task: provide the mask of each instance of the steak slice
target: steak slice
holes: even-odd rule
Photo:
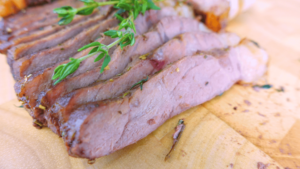
[[[25,43],[14,46],[10,49],[8,51],[8,55],[9,59],[16,60],[27,55],[32,55],[30,54],[35,53],[45,49],[48,49],[52,47],[56,46],[73,37],[79,33],[84,30],[84,29],[96,24],[100,21],[101,21],[106,18],[105,17],[104,15],[98,15],[96,16],[88,19],[82,22],[80,22],[74,25],[65,27],[66,28],[56,33],[29,43]]]
[[[112,99],[81,106],[72,113],[68,121],[61,126],[62,134],[67,146],[69,154],[72,156],[94,159],[111,153],[132,144],[145,137],[160,126],[168,119],[192,107],[203,103],[211,99],[227,90],[235,83],[243,78],[247,73],[251,72],[254,79],[263,72],[255,72],[257,66],[265,70],[268,56],[263,50],[258,48],[252,41],[245,40],[239,45],[226,50],[217,50],[211,51],[211,54],[199,54],[185,57],[171,65],[149,79],[143,86],[143,90],[137,89],[131,90],[129,94],[123,98]],[[250,64],[246,62],[250,59],[254,63],[251,68],[242,72],[240,68]]]
[[[31,76],[27,78],[23,79],[19,81],[15,84],[15,90],[17,94],[18,99],[24,102],[27,109],[31,109],[30,113],[33,118],[37,119],[41,122],[45,122],[44,125],[47,123],[44,120],[43,114],[43,110],[39,108],[39,99],[45,95],[46,89],[52,88],[53,81],[51,79],[55,66],[45,69],[45,71],[40,71],[35,73]],[[135,21],[136,27],[137,32],[142,33],[146,32],[152,25],[156,23],[162,18],[166,16],[173,15],[174,13],[172,8],[162,8],[161,10],[157,11],[150,10],[145,13],[145,15],[139,15]],[[92,56],[92,58],[85,60],[74,74],[70,75],[71,78],[78,75],[91,69],[96,64],[100,65],[102,63],[100,62],[93,63],[94,59]],[[76,54],[74,58],[78,58],[87,54],[89,50],[87,50]],[[109,44],[112,39],[105,37],[101,43]],[[97,71],[97,76],[99,73]],[[61,64],[63,63],[58,63]]]
[[[28,30],[23,32],[22,31],[18,31],[11,36],[9,40],[2,43],[0,43],[0,52],[4,53],[10,48],[17,45],[22,43],[31,42],[37,39],[39,39],[59,31],[67,27],[65,26],[61,26],[56,23],[61,19],[56,17],[55,18],[51,18],[50,21],[39,22],[35,22],[32,24],[36,24],[37,28],[31,31]],[[92,17],[96,15],[107,15],[109,8],[104,8],[104,10],[102,9],[101,11],[97,10],[92,14],[88,16],[75,16],[73,20],[68,26],[71,26],[76,24],[77,23],[87,19],[87,18]]]
[[[57,14],[53,13],[53,9],[63,6],[69,5],[74,7],[78,7],[84,5],[78,0],[62,0],[40,6],[34,7],[29,8],[17,14],[7,17],[0,21],[0,40],[7,41],[10,37],[14,36],[18,36],[27,32],[31,30],[37,29],[43,26],[45,26],[53,22],[53,20],[53,19],[57,20]],[[52,22],[48,22],[50,19]]]
[[[182,34],[166,43],[157,49],[151,54],[148,55],[146,60],[137,59],[127,66],[132,68],[128,71],[124,70],[122,75],[118,75],[108,81],[102,82],[90,87],[79,89],[65,95],[57,100],[52,109],[48,110],[47,115],[59,117],[63,116],[66,120],[70,116],[71,112],[79,106],[86,103],[99,101],[107,99],[114,98],[119,95],[130,89],[135,83],[140,81],[162,69],[167,65],[187,56],[191,56],[197,52],[202,52],[212,50],[216,48],[226,48],[237,45],[240,41],[240,39],[237,35],[230,33],[219,34],[211,33],[206,33],[199,31],[197,32],[191,32]]]
[[[21,58],[13,63],[13,71],[15,79],[19,80],[25,76],[52,66],[56,63],[66,60],[71,56],[77,53],[77,50],[81,47],[99,38],[100,34],[109,28],[116,26],[118,24],[118,20],[114,18],[108,19],[91,27],[85,29],[80,33],[72,38],[59,45],[46,50],[44,50],[35,54],[26,56]]]

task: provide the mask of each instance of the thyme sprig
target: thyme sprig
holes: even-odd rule
[[[70,6],[65,6],[58,8],[54,9],[54,13],[58,13],[58,17],[59,17],[63,18],[57,23],[60,25],[66,25],[70,23],[76,15],[88,15],[92,14],[94,10],[98,7],[109,5],[116,5],[113,7],[121,9],[123,11],[133,11],[134,15],[134,20],[138,15],[140,13],[144,14],[146,10],[152,9],[159,10],[160,8],[155,5],[152,0],[114,0],[103,2],[97,2],[93,0],[79,0],[83,2],[84,2],[84,6],[80,8],[74,8]]]
[[[110,48],[116,45],[120,45],[121,49],[129,45],[131,46],[135,44],[135,37],[136,29],[134,23],[134,21],[137,17],[139,13],[143,14],[148,10],[152,9],[159,10],[160,8],[155,5],[152,0],[116,0],[104,2],[96,2],[93,0],[81,0],[86,6],[77,9],[69,6],[64,6],[60,8],[57,8],[53,11],[58,14],[58,17],[62,17],[58,24],[62,25],[69,24],[73,19],[75,15],[88,15],[92,13],[94,9],[100,6],[108,5],[112,5],[119,10],[114,16],[120,21],[118,30],[111,30],[104,32],[104,35],[108,36],[112,38],[118,38],[114,42],[108,45],[102,44],[99,42],[93,42],[77,50],[80,51],[90,48],[92,48],[88,55],[75,59],[70,57],[70,62],[65,64],[60,65],[54,70],[54,74],[52,80],[59,79],[53,84],[55,85],[63,80],[68,76],[76,71],[79,67],[81,62],[95,55],[98,55],[94,61],[95,62],[99,61],[103,58],[103,62],[101,68],[100,73],[103,73],[105,67],[107,67],[111,59],[108,52]],[[127,18],[123,18],[120,14],[125,12],[129,13]]]

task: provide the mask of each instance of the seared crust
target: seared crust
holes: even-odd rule
[[[42,4],[47,3],[54,1],[55,0],[26,0],[26,4],[29,6],[33,6]]]

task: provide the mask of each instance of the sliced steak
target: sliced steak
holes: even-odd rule
[[[52,3],[40,6],[34,7],[29,8],[19,13],[3,19],[0,23],[0,40],[5,41],[9,39],[10,37],[14,36],[18,36],[27,32],[31,30],[37,29],[42,27],[48,25],[53,22],[53,19],[57,20],[57,14],[53,13],[53,9],[63,6],[69,5],[74,7],[78,7],[83,5],[83,3],[78,0],[61,0]]]
[[[126,68],[122,75],[118,75],[108,81],[102,82],[90,87],[83,88],[67,94],[56,101],[56,102],[46,115],[60,114],[55,116],[59,116],[68,117],[72,111],[82,104],[99,101],[111,98],[114,98],[132,87],[135,83],[160,70],[167,65],[187,56],[191,56],[197,52],[203,52],[218,48],[226,48],[237,45],[240,41],[240,39],[237,35],[230,33],[219,34],[211,33],[206,33],[198,31],[199,32],[193,32],[185,33],[169,41],[157,49],[151,54],[148,55],[146,60],[137,59],[128,65],[128,69],[131,68],[128,72]]]
[[[94,159],[111,153],[132,144],[145,137],[160,126],[168,119],[192,107],[203,103],[211,99],[227,90],[236,82],[243,79],[245,74],[240,68],[248,64],[245,59],[250,57],[254,64],[252,68],[247,70],[252,72],[253,78],[263,72],[256,72],[256,66],[262,67],[266,71],[266,61],[262,63],[258,60],[266,60],[267,57],[265,52],[257,47],[252,42],[245,40],[239,46],[231,48],[228,50],[216,50],[211,52],[211,54],[197,54],[193,56],[185,57],[171,65],[149,79],[143,86],[143,90],[138,89],[132,90],[125,98],[114,99],[98,102],[82,106],[72,113],[68,121],[61,126],[62,134],[71,156],[82,157],[90,159]]]
[[[37,39],[39,39],[54,33],[59,31],[65,28],[65,26],[61,26],[56,23],[59,21],[59,18],[53,18],[51,21],[51,23],[47,23],[47,26],[45,27],[39,27],[39,29],[37,30],[32,31],[25,34],[18,35],[14,34],[14,35],[9,41],[1,43],[0,46],[0,51],[1,53],[5,53],[10,47],[15,46],[22,43],[31,42]],[[68,26],[71,26],[76,24],[77,23],[87,19],[88,17],[92,17],[90,16],[75,16],[73,20]],[[93,16],[97,14],[101,15],[99,11],[91,15]]]
[[[98,15],[96,16],[88,19],[82,22],[80,22],[72,26],[68,26],[64,29],[56,33],[32,42],[20,44],[15,46],[8,50],[8,55],[9,59],[16,60],[21,58],[27,55],[30,55],[45,49],[49,49],[50,48],[58,45],[73,37],[85,29],[96,24],[100,21],[101,21],[106,18],[105,17],[104,15]]]
[[[127,47],[123,50],[119,47],[115,50],[111,58],[111,62],[109,64],[109,70],[104,71],[101,75],[100,72],[101,67],[92,70],[61,82],[46,92],[46,95],[42,99],[42,105],[46,107],[50,107],[56,100],[56,99],[64,94],[73,90],[88,86],[98,81],[106,80],[122,72],[129,63],[136,58],[140,56],[148,53],[157,48],[172,38],[182,33],[196,31],[199,29],[198,25],[199,23],[195,20],[186,18],[178,17],[165,17],[159,22],[154,30],[145,34],[136,37],[136,41],[134,45]]]
[[[113,18],[114,19],[108,19],[89,28],[84,29],[82,32],[70,39],[59,45],[46,50],[44,50],[35,54],[26,56],[21,58],[13,63],[13,67],[14,77],[18,80],[25,76],[44,69],[49,67],[59,62],[66,60],[71,56],[77,53],[77,50],[83,46],[99,38],[100,34],[110,28],[115,26],[119,23],[117,19]]]
[[[44,96],[47,89],[52,88],[53,81],[51,79],[55,66],[54,67],[48,68],[43,71],[38,72],[34,74],[26,80],[28,78],[23,79],[16,83],[15,88],[16,93],[19,100],[25,102],[25,106],[29,109],[31,108],[32,110],[31,114],[33,118],[40,119],[38,120],[43,121],[44,117],[40,115],[43,110],[38,107],[40,103],[39,103],[38,99]],[[172,8],[164,8],[158,11],[153,11],[151,10],[146,12],[144,16],[140,14],[135,21],[137,32],[145,33],[152,25],[158,22],[162,17],[174,14],[174,13]],[[94,58],[92,58],[85,60],[76,72],[69,77],[73,77],[78,75],[91,69],[96,64],[100,65],[102,63],[100,62],[93,63]],[[75,55],[75,57],[80,57],[85,55],[89,52],[87,49],[85,53],[81,52]],[[111,40],[110,38],[103,38],[107,40],[102,41],[102,43],[109,44],[104,42],[105,41],[107,42]],[[97,71],[97,76],[99,73]],[[61,64],[63,63],[58,63]],[[60,97],[60,93],[59,94]]]

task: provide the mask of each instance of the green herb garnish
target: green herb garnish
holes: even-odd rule
[[[105,67],[107,67],[111,59],[108,53],[109,49],[116,45],[120,45],[121,49],[129,45],[131,46],[135,44],[135,37],[136,29],[134,23],[134,21],[137,17],[139,13],[144,14],[144,12],[151,9],[158,10],[161,9],[155,5],[152,0],[116,0],[104,2],[96,2],[93,0],[81,0],[86,6],[77,9],[69,6],[62,6],[64,7],[54,9],[54,12],[58,14],[58,18],[59,17],[63,18],[59,21],[59,25],[65,25],[70,23],[73,19],[75,15],[88,15],[92,14],[93,10],[100,6],[111,5],[120,10],[114,15],[120,22],[118,30],[111,30],[104,32],[104,35],[108,36],[112,38],[119,38],[109,45],[105,45],[98,42],[93,42],[80,48],[78,51],[81,51],[92,47],[88,55],[82,57],[77,59],[71,58],[69,63],[60,65],[54,70],[54,74],[52,80],[59,79],[53,84],[55,85],[60,82],[68,76],[76,71],[79,67],[82,61],[95,55],[98,55],[94,62],[96,62],[104,58],[103,63],[101,67],[100,73],[103,73]],[[125,12],[129,13],[127,18],[123,18],[120,14]]]
[[[141,90],[143,89],[143,84],[148,81],[148,75],[146,79],[142,79],[142,80],[134,84],[130,89],[130,90],[136,86],[139,85]]]
[[[272,88],[272,85],[268,84],[264,84],[266,85],[254,85],[253,88],[257,88],[268,89]]]

